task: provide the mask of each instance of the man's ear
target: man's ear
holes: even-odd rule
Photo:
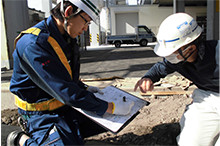
[[[68,6],[65,10],[64,15],[65,17],[69,17],[72,13],[73,9],[72,6]]]

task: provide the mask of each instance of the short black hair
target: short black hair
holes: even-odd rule
[[[64,21],[64,19],[60,11],[60,8],[61,2],[59,3],[50,11],[51,15],[60,20],[60,21]],[[64,1],[63,5],[64,7],[64,12],[65,10],[68,6],[72,6],[73,9],[73,13],[75,13],[78,8],[78,7],[73,4],[72,3],[68,1]]]

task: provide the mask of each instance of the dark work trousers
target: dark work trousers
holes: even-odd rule
[[[29,134],[31,138],[26,141],[25,145],[75,145],[82,145],[84,144],[83,139],[90,136],[96,135],[103,132],[106,132],[106,130],[76,110],[70,107],[66,107],[61,110],[57,110],[56,112],[48,113],[40,115],[32,115],[27,121],[27,126],[28,134]]]

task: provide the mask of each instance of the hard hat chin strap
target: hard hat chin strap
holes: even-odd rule
[[[77,12],[75,12],[69,16],[67,17],[65,17],[64,10],[64,3],[63,5],[64,1],[64,0],[61,1],[60,11],[62,16],[63,16],[64,20],[64,30],[67,31],[67,27],[68,23],[67,21],[71,18],[79,13],[80,13],[81,9],[79,8],[75,11]]]
[[[64,21],[64,28],[66,32],[67,30],[67,22],[68,18],[65,17],[64,10],[64,3],[63,5],[64,1],[65,0],[61,0],[60,10],[62,17],[63,15]]]

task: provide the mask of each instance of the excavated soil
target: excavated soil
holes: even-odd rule
[[[150,96],[141,97],[138,93],[137,96],[150,102],[150,105],[146,106],[140,110],[140,112],[126,127],[117,134],[113,134],[109,132],[104,133],[85,139],[87,145],[144,145],[149,146],[172,145],[176,146],[176,137],[180,131],[180,127],[178,123],[184,111],[186,105],[191,102],[190,94],[185,94],[178,95]],[[103,88],[109,85],[113,85],[122,89],[135,95],[132,91],[136,81],[146,73],[148,69],[161,59],[154,54],[152,48],[148,47],[124,47],[123,48],[110,50],[106,49],[105,50],[89,51],[82,53],[81,60],[81,76],[85,79],[110,77],[115,75],[126,79],[116,79],[103,82],[98,80],[96,83],[87,81],[87,85],[92,85]],[[10,110],[6,109],[6,110],[1,111],[1,121],[2,125],[1,134],[1,145],[5,146],[7,134],[14,129],[18,129],[17,122],[18,115],[16,110]],[[155,87],[155,91],[170,91],[174,90],[174,87],[167,84],[172,82],[174,86],[178,86],[182,90],[186,91],[191,84],[190,82],[182,78],[174,76],[167,81],[162,81],[157,84],[157,90]],[[10,76],[5,76],[2,73],[2,81],[7,82],[10,80]],[[134,77],[139,77],[136,79],[132,78]]]
[[[112,145],[171,145],[176,145],[176,141],[175,139],[177,135],[178,135],[180,131],[180,127],[178,123],[184,111],[186,104],[190,104],[191,100],[187,95],[178,95],[174,96],[168,96],[160,98],[151,98],[145,99],[152,104],[141,109],[139,114],[122,130],[116,135],[109,132],[103,133],[86,139],[86,144],[91,145],[103,144]],[[17,116],[18,118],[17,110],[4,110],[1,114],[1,120],[2,124],[11,125],[17,125]]]
[[[180,76],[170,76],[172,77],[167,77],[154,84],[156,85],[153,93],[159,92],[167,93],[164,95],[140,96],[140,92],[133,92],[133,86],[139,80],[135,78],[117,79],[113,81],[101,81],[93,82],[87,81],[87,85],[95,85],[101,87],[101,85],[105,86],[109,85],[113,85],[135,95],[151,103],[149,105],[142,108],[137,116],[123,129],[119,133],[115,134],[108,132],[93,136],[85,139],[86,145],[145,145],[149,146],[168,145],[176,145],[176,138],[180,132],[180,127],[179,122],[181,117],[184,112],[186,105],[192,103],[192,99],[190,96],[192,92],[195,87],[191,86],[191,82],[188,80]],[[9,126],[5,129],[9,130],[15,126],[19,127],[17,121],[18,115],[17,110],[7,110],[9,109],[1,111],[1,121],[2,125]],[[172,92],[177,91],[185,92],[187,94],[176,94],[166,95],[168,92]],[[2,136],[2,145],[6,141],[6,137],[3,137],[4,133]]]
[[[109,132],[101,134],[91,137],[86,140],[90,141],[92,140],[99,141],[104,141],[112,144],[131,145],[176,145],[176,137],[180,131],[180,127],[178,123],[184,111],[186,104],[189,104],[191,102],[191,98],[185,96],[170,96],[165,98],[153,99],[147,100],[152,103],[141,110],[139,115],[121,131],[116,135]]]

